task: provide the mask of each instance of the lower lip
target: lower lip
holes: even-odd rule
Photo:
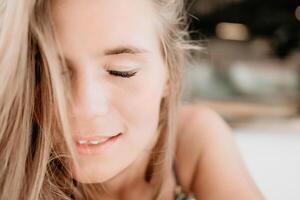
[[[120,141],[122,135],[121,133],[117,135],[110,138],[106,141],[102,143],[94,145],[80,144],[76,143],[77,151],[79,154],[87,154],[91,155],[94,154],[98,154],[106,150],[111,148],[119,141]]]

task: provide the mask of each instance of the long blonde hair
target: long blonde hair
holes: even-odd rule
[[[59,50],[50,16],[50,1],[44,0],[0,0],[0,133],[0,200],[16,200],[23,199],[30,200],[43,199],[47,200],[58,199],[93,199],[93,192],[98,189],[89,185],[80,184],[73,180],[67,166],[68,158],[76,158],[71,140],[67,111],[68,98],[64,81],[61,77],[60,70],[64,63],[58,59]],[[153,0],[156,4],[159,14],[161,43],[166,64],[168,68],[170,81],[170,89],[169,94],[166,98],[162,99],[159,126],[159,138],[153,150],[153,155],[149,167],[150,180],[155,182],[157,194],[156,200],[162,198],[164,182],[167,172],[171,171],[176,127],[176,115],[180,97],[182,68],[186,61],[190,49],[195,47],[189,43],[186,27],[186,17],[182,0]],[[55,145],[56,137],[64,138],[63,145]]]

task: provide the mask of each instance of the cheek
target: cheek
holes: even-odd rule
[[[145,90],[145,94],[140,94],[139,97],[133,100],[134,104],[134,110],[131,111],[132,120],[132,125],[141,130],[147,131],[151,131],[155,130],[156,127],[157,129],[157,125],[159,114],[159,107],[161,96],[159,95],[154,91],[155,92],[150,92],[149,90]]]
[[[163,77],[155,76],[144,76],[139,79],[134,86],[134,89],[130,90],[130,95],[127,94],[125,98],[122,101],[126,114],[125,122],[126,121],[131,134],[130,136],[134,146],[141,145],[144,149],[146,144],[150,144],[154,138],[157,128],[159,118],[160,106],[164,84]]]

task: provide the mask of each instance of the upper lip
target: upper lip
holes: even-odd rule
[[[78,135],[74,136],[74,140],[77,141],[84,141],[82,140],[89,141],[98,141],[105,140],[107,139],[118,135],[122,133],[119,133],[121,132],[113,134],[107,135],[109,134],[103,135],[83,135],[85,136]]]

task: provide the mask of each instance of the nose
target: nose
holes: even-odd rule
[[[90,120],[98,117],[105,116],[109,111],[109,90],[108,85],[104,81],[100,81],[91,76],[87,76],[89,77],[84,77],[77,81],[76,86],[74,89],[73,97],[72,110],[72,116],[78,119],[83,120]]]

